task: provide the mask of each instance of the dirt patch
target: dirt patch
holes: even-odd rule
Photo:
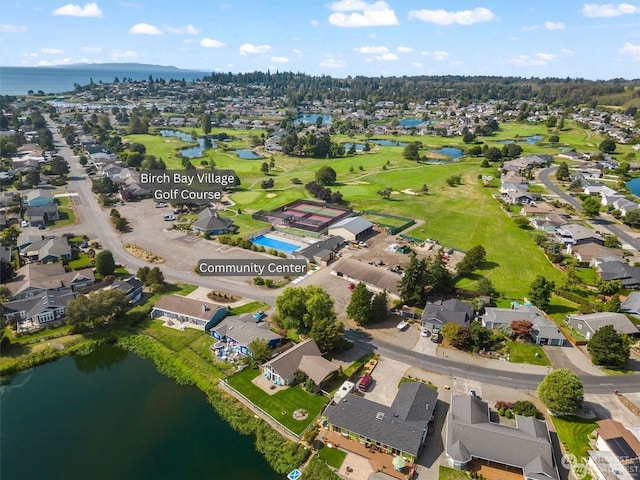
[[[156,255],[133,244],[125,244],[124,247],[127,251],[129,253],[137,258],[140,258],[146,261],[153,263],[164,263],[164,259]]]
[[[366,185],[370,184],[370,182],[362,181],[353,181],[351,182],[345,182],[345,185]]]
[[[400,191],[405,194],[410,195],[416,196],[420,194],[419,193],[411,189],[407,189]]]
[[[640,417],[640,408],[639,408],[632,402],[623,395],[619,394],[617,398],[622,404],[634,414],[639,417]]]

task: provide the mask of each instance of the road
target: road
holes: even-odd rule
[[[511,375],[507,372],[493,370],[434,356],[429,356],[390,344],[362,332],[349,330],[345,334],[349,340],[367,349],[389,358],[422,368],[487,383],[531,390],[535,390],[542,379],[540,375],[524,374],[520,373]],[[129,254],[120,243],[106,214],[98,204],[95,196],[91,191],[91,183],[69,148],[58,133],[55,125],[46,117],[59,153],[69,163],[71,180],[67,189],[79,193],[75,200],[79,216],[88,231],[94,232],[104,248],[112,252],[116,261],[126,266],[130,270],[152,265]],[[188,283],[211,289],[217,289],[273,305],[281,290],[264,290],[234,281],[216,277],[203,277],[191,272],[181,271],[163,265],[163,274],[168,281]],[[609,377],[601,377],[582,375],[581,379],[587,393],[610,393],[615,389],[621,392],[637,392],[640,382],[637,375]],[[541,177],[541,180],[549,189],[570,200],[575,200],[557,189],[554,184],[551,188]],[[546,173],[546,181],[550,182],[548,176],[553,169],[545,169],[541,174]]]
[[[640,251],[640,241],[618,225],[616,225],[615,220],[610,215],[604,215],[590,221],[597,231],[600,227],[607,230],[618,237],[621,241],[627,244],[637,251]],[[544,184],[546,188],[571,205],[579,212],[583,209],[579,200],[571,196],[565,191],[561,189],[551,180],[550,176],[555,173],[557,166],[553,166],[539,171],[539,181]]]

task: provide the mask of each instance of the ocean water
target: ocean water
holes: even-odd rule
[[[115,65],[111,67],[104,67],[93,68],[89,66],[77,67],[0,67],[0,95],[26,95],[31,90],[35,92],[42,91],[46,94],[55,94],[73,91],[75,84],[83,86],[90,84],[92,80],[96,83],[112,83],[116,77],[121,81],[129,78],[135,81],[146,80],[151,76],[156,79],[172,80],[170,79],[191,81],[201,78],[209,73],[205,72],[188,70],[166,70],[155,68],[151,66],[147,69],[143,67],[129,68],[125,66],[119,67]]]

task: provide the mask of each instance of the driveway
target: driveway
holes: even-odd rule
[[[372,373],[373,380],[372,384],[369,388],[369,392],[365,393],[365,398],[377,403],[389,406],[392,404],[397,392],[400,381],[411,366],[401,362],[384,357],[381,357],[378,362]]]

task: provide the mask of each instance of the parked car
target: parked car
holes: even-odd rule
[[[258,322],[265,318],[266,314],[261,310],[253,314],[254,319]]]
[[[43,224],[39,224],[38,229],[42,230],[46,229],[46,226]]]
[[[421,331],[421,336],[424,337],[429,337],[430,335],[430,331],[428,329],[424,328]]]
[[[396,328],[400,331],[406,330],[405,329],[409,326],[408,322],[404,321],[404,320],[397,324]]]
[[[373,380],[372,376],[370,375],[365,375],[359,379],[357,383],[357,388],[362,392],[366,392]]]
[[[26,220],[22,220],[21,223],[21,227],[28,227],[29,225],[29,224]]]
[[[441,336],[440,331],[436,330],[435,329],[432,333],[431,337],[431,341],[435,343],[439,343],[441,339]]]
[[[176,220],[176,216],[174,215],[165,215],[164,218],[165,221],[172,221]]]
[[[162,202],[160,202],[155,204],[155,208],[162,208],[167,207],[167,204]]]

